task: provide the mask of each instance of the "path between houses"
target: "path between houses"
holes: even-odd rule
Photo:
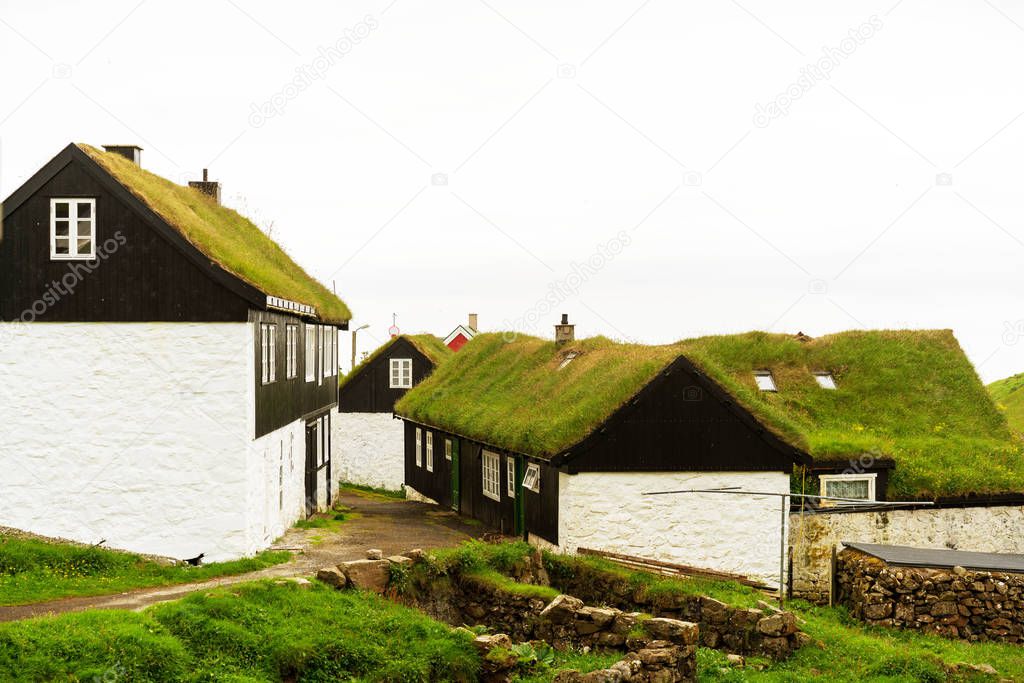
[[[481,536],[488,530],[436,505],[395,499],[343,489],[337,500],[354,513],[336,529],[290,529],[276,545],[280,547],[303,548],[289,562],[254,572],[193,583],[140,589],[111,595],[69,598],[27,605],[0,606],[0,622],[17,620],[38,616],[95,609],[124,609],[137,611],[151,605],[181,598],[188,594],[220,586],[267,578],[309,577],[321,567],[364,558],[368,548],[382,549],[384,555],[397,554],[415,548],[430,549],[455,545],[467,539]]]

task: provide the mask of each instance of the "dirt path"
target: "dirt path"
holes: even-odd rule
[[[385,555],[396,554],[415,548],[429,549],[455,545],[464,540],[481,536],[487,530],[437,506],[342,489],[337,501],[351,510],[349,517],[335,528],[321,529],[290,529],[275,547],[300,548],[291,561],[258,571],[196,583],[147,588],[111,595],[70,598],[28,605],[0,606],[0,622],[92,609],[118,609],[139,610],[154,604],[180,598],[188,594],[220,586],[267,578],[310,577],[321,567],[346,561],[364,558],[367,549],[380,548]]]

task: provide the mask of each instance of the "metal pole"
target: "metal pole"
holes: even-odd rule
[[[356,338],[358,329],[353,329],[351,333],[351,359],[350,372],[355,367],[356,353]]]
[[[779,596],[779,606],[781,610],[784,606],[784,587],[785,557],[787,545],[786,532],[786,517],[788,505],[788,496],[781,496],[780,515],[780,551]]]

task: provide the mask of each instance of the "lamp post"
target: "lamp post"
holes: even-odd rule
[[[355,368],[356,360],[356,348],[357,332],[364,329],[368,328],[370,324],[365,324],[352,330],[351,335],[351,362],[350,371]]]

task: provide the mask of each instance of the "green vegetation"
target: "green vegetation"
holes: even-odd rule
[[[425,334],[411,335],[407,334],[391,338],[376,349],[360,362],[346,375],[339,378],[339,386],[344,386],[355,377],[371,362],[400,339],[404,339],[409,342],[436,365],[454,353],[451,349],[444,345],[443,340],[431,334]]]
[[[526,562],[533,549],[529,544],[523,541],[496,543],[489,543],[478,540],[467,540],[457,546],[433,550],[429,556],[432,565],[444,572],[452,570],[464,571],[493,569],[506,575]]]
[[[394,490],[367,486],[343,482],[339,485],[341,489],[350,491],[358,495],[362,495],[366,497],[386,498],[400,500],[406,499],[406,494],[404,486],[399,490]]]
[[[536,598],[546,601],[551,601],[560,594],[559,590],[547,586],[522,583],[516,581],[492,569],[472,569],[463,572],[463,576],[471,578],[488,584],[506,593],[528,598]]]
[[[78,147],[214,262],[266,294],[313,306],[324,321],[339,323],[351,320],[351,313],[345,303],[302,269],[280,247],[249,220],[197,190],[179,185],[145,170],[118,154],[104,152],[83,143]]]
[[[891,497],[928,497],[1024,491],[1021,449],[950,330],[931,331],[850,331],[803,342],[792,336],[759,332],[692,339],[661,347],[617,343],[602,337],[584,339],[562,348],[549,341],[523,336],[509,343],[502,334],[481,334],[396,404],[396,413],[504,448],[537,456],[550,456],[575,445],[623,405],[679,355],[687,357],[779,437],[822,462],[856,460],[866,453],[896,461],[889,489]],[[770,368],[779,392],[760,392],[755,385],[753,372]],[[839,387],[835,390],[821,389],[812,373],[830,371]],[[569,351],[580,354],[566,366],[558,368]]]
[[[135,613],[119,611],[97,611],[0,624],[0,681],[115,680],[141,683],[170,681],[321,682],[344,680],[375,681],[470,681],[479,669],[479,658],[468,635],[456,632],[418,612],[366,593],[337,590],[318,584],[306,589],[292,583],[261,582],[214,590]]]
[[[246,573],[288,561],[292,555],[287,552],[264,552],[252,558],[198,566],[169,566],[131,554],[90,547],[0,536],[0,605],[26,604],[76,596],[90,596],[116,593],[133,589],[202,581],[218,577]]]
[[[989,384],[988,388],[999,409],[1003,411],[1011,428],[1020,435],[1024,435],[1024,372]]]

